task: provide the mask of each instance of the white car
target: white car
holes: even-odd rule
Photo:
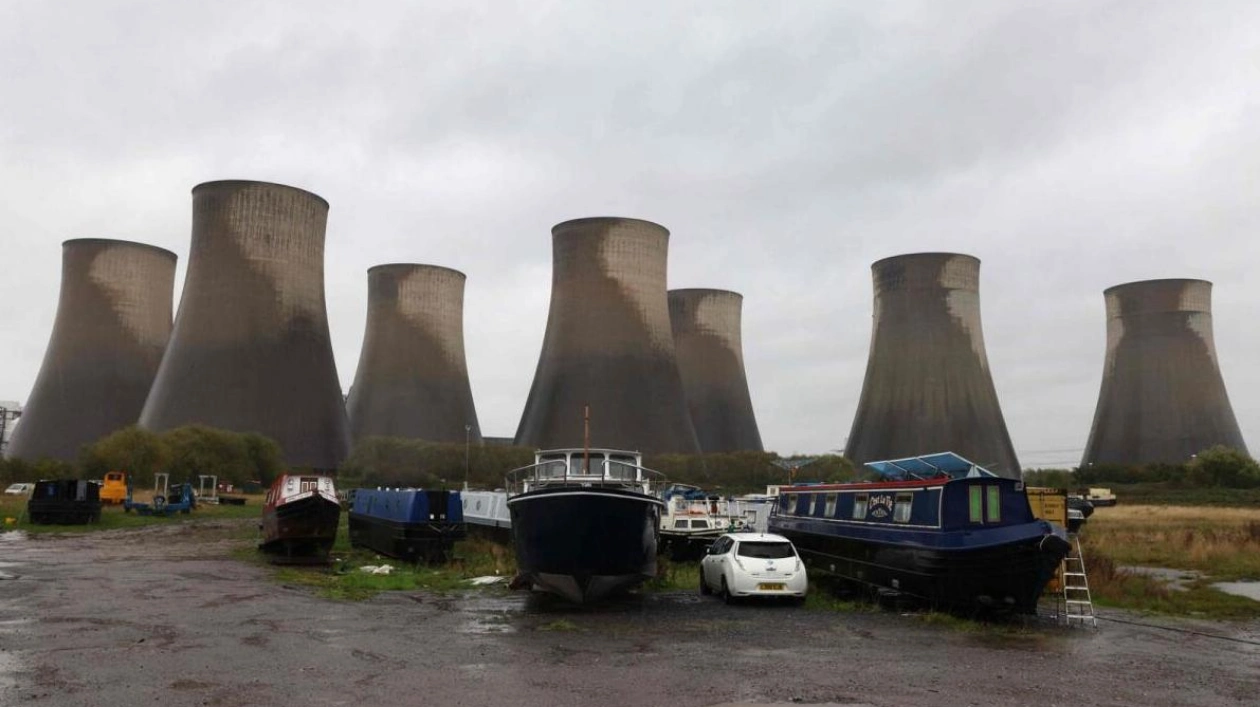
[[[806,570],[791,542],[782,536],[762,533],[729,533],[723,535],[708,548],[700,566],[700,593],[706,595],[717,592],[729,603],[737,597],[788,597],[799,603],[804,601],[808,584]]]
[[[6,495],[16,495],[21,496],[30,494],[34,487],[34,483],[14,483],[6,488],[3,493]]]

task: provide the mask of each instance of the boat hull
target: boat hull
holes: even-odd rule
[[[631,588],[656,574],[658,534],[662,502],[654,497],[626,489],[571,486],[559,486],[523,493],[508,500],[514,549],[521,578],[539,589],[553,593],[575,603],[590,602]]]
[[[771,522],[771,530],[792,540],[808,567],[876,588],[920,598],[935,607],[966,611],[984,609],[1034,614],[1039,597],[1070,548],[1065,536],[1041,522],[995,529],[986,539],[984,530],[909,534],[905,537],[813,520],[775,517]]]
[[[337,502],[317,493],[305,497],[279,503],[265,509],[262,518],[262,541],[259,546],[260,550],[272,556],[274,562],[325,562],[335,541],[341,509]]]
[[[361,546],[394,558],[410,561],[442,562],[449,558],[456,541],[465,537],[465,524],[461,522],[433,522],[411,523],[385,519],[370,515],[351,512],[348,517],[350,541],[353,546]]]

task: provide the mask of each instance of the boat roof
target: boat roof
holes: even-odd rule
[[[891,460],[867,462],[865,466],[886,478],[907,480],[922,479],[944,476],[954,479],[985,477],[996,477],[997,475],[953,452],[941,452],[925,455]]]
[[[538,455],[583,453],[585,452],[615,454],[629,456],[636,456],[641,454],[637,451],[596,447],[586,448],[579,447],[573,448],[539,449],[534,452]]]

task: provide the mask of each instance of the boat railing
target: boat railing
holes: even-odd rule
[[[649,495],[656,495],[665,484],[666,478],[663,473],[630,463],[611,460],[601,460],[596,467],[595,459],[586,474],[579,465],[574,468],[563,460],[556,459],[518,468],[507,473],[504,484],[509,496],[548,486],[573,485],[588,487],[633,487]]]

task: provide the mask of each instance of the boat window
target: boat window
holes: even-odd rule
[[[787,502],[784,513],[796,515],[798,496],[797,494],[789,494],[786,496]]]
[[[707,529],[709,526],[707,520],[691,520],[691,528],[695,529],[696,528]]]
[[[636,460],[634,457],[623,455],[609,455],[610,464],[617,464],[629,467],[631,472],[631,476],[632,478],[634,469],[637,465]]]
[[[686,529],[688,520],[684,519],[677,519],[674,523],[674,528],[679,529]]]
[[[743,557],[765,559],[779,559],[793,557],[794,553],[791,544],[787,542],[781,542],[743,541],[738,545],[736,556]]]
[[[865,520],[868,505],[869,495],[864,493],[855,495],[852,516],[853,519],[860,520]]]
[[[1001,518],[1000,505],[1001,495],[999,486],[987,486],[987,521],[993,523],[1000,522]]]
[[[913,494],[910,493],[896,494],[893,518],[894,522],[906,523],[910,521],[913,497]]]
[[[634,480],[636,469],[632,463],[628,463],[612,457],[607,464],[607,474],[610,479],[625,480]],[[593,473],[599,473],[598,466],[592,465]]]
[[[969,521],[973,523],[979,523],[983,522],[982,496],[982,487],[974,485],[969,487]]]
[[[541,462],[541,464],[537,469],[538,478],[560,478],[564,477],[567,464],[563,459],[552,459]]]
[[[834,517],[835,515],[837,503],[837,494],[834,493],[826,495],[824,514],[825,517],[830,518]]]
[[[825,508],[825,497],[821,494],[814,494],[812,507],[813,515],[823,515]]]

